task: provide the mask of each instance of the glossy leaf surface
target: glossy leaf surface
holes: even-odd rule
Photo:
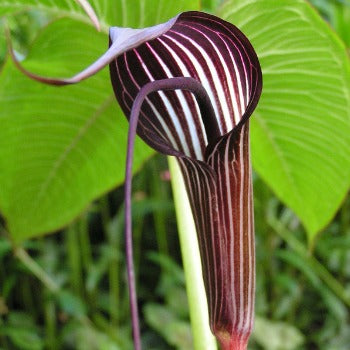
[[[6,221],[12,237],[17,241],[55,230],[65,225],[87,207],[91,201],[110,189],[123,182],[127,131],[127,122],[115,100],[107,69],[82,84],[65,88],[49,87],[30,80],[20,73],[8,59],[0,74],[0,151],[0,210]],[[108,37],[106,32],[99,33],[91,26],[90,21],[74,2],[58,1],[24,1],[4,2],[0,1],[0,15],[28,9],[41,9],[52,15],[67,17],[53,22],[40,33],[24,63],[27,68],[44,75],[63,76],[74,74],[95,60],[108,46]],[[136,15],[126,24],[130,26],[148,25],[165,20],[184,9],[194,9],[198,7],[197,1],[181,1],[165,8],[165,1],[146,1],[134,3],[125,2],[124,12],[139,6],[152,16],[143,19]],[[141,141],[136,144],[134,168],[136,170],[154,152]],[[102,17],[109,11],[105,5],[113,2],[96,1],[91,4]],[[108,25],[122,25],[118,16],[114,16]]]
[[[238,0],[226,2],[219,12],[220,16],[234,23],[249,37],[259,56],[264,76],[264,88],[262,97],[257,110],[252,119],[252,150],[253,166],[275,192],[300,218],[307,230],[310,241],[331,220],[349,188],[350,182],[350,63],[344,46],[328,26],[307,2],[300,0],[277,1],[267,0]]]

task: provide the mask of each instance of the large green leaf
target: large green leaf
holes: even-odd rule
[[[93,199],[110,188],[123,181],[127,124],[115,101],[106,70],[82,84],[61,88],[50,87],[32,81],[16,70],[9,60],[0,77],[0,202],[1,211],[6,218],[9,230],[16,240],[56,229],[69,221]],[[105,45],[106,41],[105,35],[95,33],[92,27],[65,18],[51,24],[44,32],[33,48],[28,67],[33,70],[38,70],[49,75],[69,75],[72,70],[76,71],[80,65],[85,65],[99,55],[99,49]],[[148,148],[138,143],[136,152],[135,167],[139,167],[142,162],[151,152]],[[50,38],[54,43],[55,50],[43,56],[41,51]],[[66,61],[65,54],[72,62],[69,68],[62,63]]]
[[[78,85],[60,88],[51,87],[32,81],[19,72],[8,58],[0,76],[0,211],[14,240],[18,241],[60,228],[77,216],[91,201],[122,182],[124,177],[125,148],[127,133],[127,123],[115,100],[107,68],[92,78]],[[87,21],[81,11],[81,16],[76,15],[80,10],[74,5],[74,1],[0,1],[0,9],[5,13],[12,13],[11,6],[17,6],[16,10],[21,11],[27,8],[65,9],[64,18],[54,21],[44,29],[34,43],[24,65],[31,70],[47,76],[69,76],[87,66],[103,53],[108,44],[108,38],[105,32],[98,33]],[[95,7],[113,3],[117,8],[122,3],[131,11],[140,7],[154,16],[142,19],[136,14],[132,21],[123,23],[131,26],[142,23],[149,25],[155,21],[163,21],[186,8],[191,9],[195,8],[198,1],[180,1],[165,9],[166,1],[101,1],[93,2]],[[142,141],[136,143],[134,167],[136,170],[153,152]]]
[[[219,13],[222,17],[235,24],[248,36],[256,50],[261,62],[264,80],[263,94],[257,110],[252,119],[252,150],[254,167],[280,198],[299,216],[306,228],[310,239],[331,220],[349,188],[350,182],[350,63],[344,46],[330,28],[307,2],[300,0],[234,0],[225,2]]]

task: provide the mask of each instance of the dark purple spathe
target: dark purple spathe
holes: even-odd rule
[[[154,39],[147,41],[117,57],[110,65],[111,77],[116,96],[127,117],[140,90],[146,84],[163,79],[177,77],[192,77],[201,83],[208,93],[216,118],[208,122],[206,114],[200,113],[194,95],[187,91],[164,91],[150,94],[142,106],[137,132],[147,143],[160,152],[177,156],[183,173],[197,229],[203,269],[203,274],[208,300],[211,329],[218,338],[224,349],[245,349],[252,327],[254,312],[255,266],[251,167],[249,152],[249,129],[248,120],[256,106],[261,93],[262,81],[260,66],[256,55],[247,38],[234,25],[207,14],[196,12],[180,14],[172,27]],[[208,134],[208,124],[218,132]]]

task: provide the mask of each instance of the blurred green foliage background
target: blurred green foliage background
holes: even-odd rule
[[[132,348],[123,241],[123,188],[119,187],[98,199],[67,227],[55,234],[25,241],[20,245],[13,243],[2,221],[0,229],[0,349],[38,350],[43,349],[126,350]],[[305,230],[296,215],[279,200],[258,175],[254,175],[257,267],[256,323],[249,349],[288,350],[350,350],[350,199],[348,195],[332,221],[310,245]],[[138,293],[142,314],[142,335],[145,349],[192,349],[191,334],[183,273],[174,212],[165,157],[156,155],[149,159],[135,177],[133,213]],[[32,11],[8,19],[16,49],[25,56],[38,31],[51,19],[41,12]],[[347,1],[313,0],[313,4],[339,35],[346,45],[350,46],[350,5]],[[6,53],[5,37],[0,36],[0,61],[4,61]],[[210,10],[217,6],[217,1],[203,1],[203,8]],[[0,18],[0,27],[4,27],[4,20]]]

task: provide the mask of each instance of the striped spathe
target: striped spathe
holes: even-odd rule
[[[191,92],[183,90],[153,92],[146,97],[141,109],[137,132],[148,144],[160,152],[176,156],[182,170],[194,217],[198,235],[205,286],[207,295],[211,329],[221,343],[223,349],[245,349],[253,326],[255,278],[254,230],[252,192],[252,176],[249,151],[249,118],[256,106],[261,93],[262,81],[260,66],[256,55],[247,38],[233,25],[209,14],[197,12],[188,12],[179,15],[171,27],[154,38],[144,42],[118,56],[110,65],[111,78],[117,99],[125,114],[129,116],[135,99],[142,87],[151,82],[178,77],[192,77],[202,84],[209,97],[215,113],[215,119],[208,120],[206,115],[201,114],[196,98]],[[220,131],[216,133],[207,132],[212,128]]]

